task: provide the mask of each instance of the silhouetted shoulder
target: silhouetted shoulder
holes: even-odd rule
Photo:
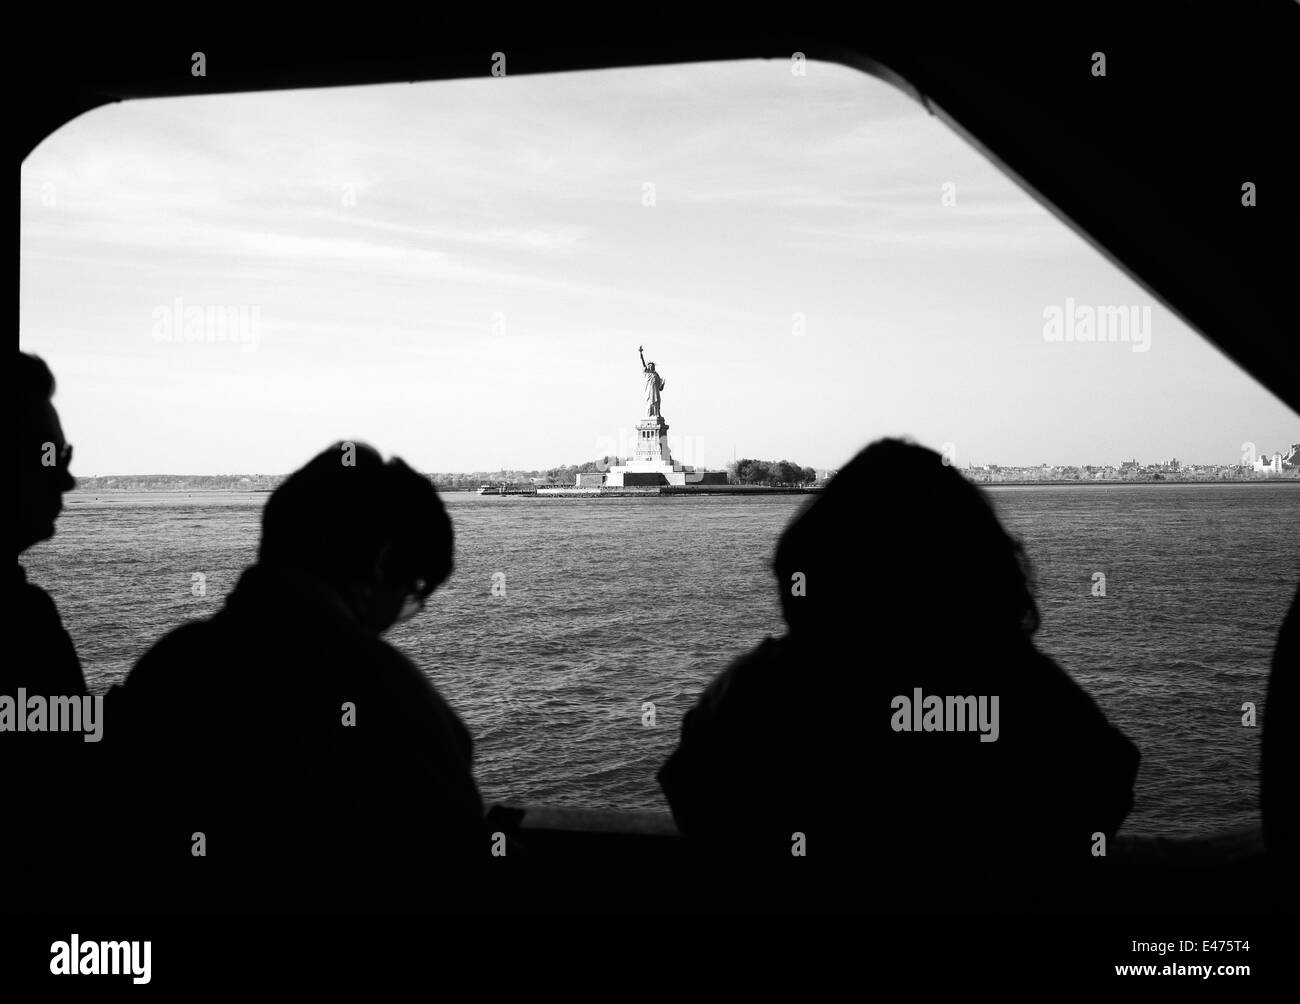
[[[774,638],[769,636],[753,649],[737,658],[711,681],[699,697],[696,707],[709,714],[730,716],[730,710],[736,706],[769,699],[781,691],[788,692],[789,686],[786,678],[790,665],[791,645],[788,637]]]
[[[123,682],[123,686],[129,690],[158,689],[182,689],[194,684],[194,675],[191,671],[196,664],[195,653],[203,650],[203,643],[209,632],[206,621],[193,621],[170,631],[149,648]]]
[[[409,734],[414,741],[442,741],[468,764],[472,755],[472,741],[468,731],[459,717],[424,673],[401,652],[379,639],[368,640],[370,651],[367,663],[367,690],[375,690],[382,699],[374,704],[368,713],[382,716],[400,728],[403,722],[419,730]]]
[[[1300,773],[1300,753],[1295,720],[1296,692],[1296,675],[1300,668],[1300,590],[1297,590],[1278,636],[1268,681],[1261,744],[1261,810],[1264,835],[1270,857],[1275,861],[1281,878],[1282,903],[1292,909],[1298,884],[1297,847],[1300,843],[1300,818],[1295,791]]]
[[[1041,710],[1036,722],[1041,732],[1060,735],[1064,731],[1083,736],[1093,735],[1119,760],[1130,764],[1135,774],[1139,758],[1138,748],[1111,723],[1093,697],[1061,666],[1026,640],[1024,659],[1013,664],[1019,667],[1020,677],[1011,682],[1019,688],[1014,693],[1026,702],[1035,702]]]
[[[30,692],[54,695],[79,695],[87,692],[80,662],[70,636],[64,626],[55,603],[44,590],[28,581],[23,566],[18,566],[13,623],[18,650],[3,671],[1,692],[15,692],[21,686]]]
[[[381,639],[331,625],[330,633],[281,650],[279,638],[224,612],[211,620],[187,623],[165,635],[142,657],[125,682],[128,692],[211,689],[214,697],[229,704],[267,694],[296,702],[314,693],[342,715],[342,702],[351,698],[358,724],[369,734],[383,731],[374,725],[396,728],[437,726],[438,732],[419,731],[414,735],[448,742],[448,746],[467,761],[471,753],[470,737],[462,722],[428,679],[407,657]]]
[[[750,785],[770,783],[770,774],[759,761],[781,744],[762,741],[761,731],[773,727],[773,712],[784,703],[788,709],[791,689],[784,676],[789,670],[790,641],[768,637],[754,649],[736,659],[712,680],[683,718],[679,745],[656,775],[680,830],[688,836],[713,836],[741,821],[739,813],[756,797]],[[781,720],[778,730],[784,732],[803,723],[799,716]]]

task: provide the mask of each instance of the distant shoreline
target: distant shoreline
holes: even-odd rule
[[[1300,485],[1300,478],[1277,477],[1254,479],[1215,479],[1035,480],[971,481],[980,488],[1017,487],[1057,487],[1080,486],[1095,487],[1209,485],[1266,485],[1287,484]],[[101,488],[79,486],[68,493],[69,497],[78,499],[93,496],[132,494],[226,494],[269,495],[274,488],[196,487],[123,487]],[[690,486],[663,486],[659,488],[629,489],[627,495],[639,494],[688,495],[705,494],[814,494],[820,492],[823,486],[795,487],[776,487],[756,485],[717,485],[694,488]],[[540,497],[614,497],[615,488],[598,491],[577,489],[572,486],[539,486],[552,489]],[[438,488],[439,494],[477,494],[478,488],[444,488]],[[520,497],[533,497],[533,492],[519,492]],[[556,490],[572,493],[560,495]]]
[[[1277,477],[1256,479],[1131,479],[1098,480],[1090,479],[1070,480],[1066,479],[1054,480],[971,481],[979,487],[1028,486],[1058,487],[1063,486],[1126,486],[1229,485],[1300,484],[1300,478]]]

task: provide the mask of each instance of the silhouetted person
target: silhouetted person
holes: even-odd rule
[[[1261,747],[1261,812],[1264,836],[1271,871],[1275,878],[1275,892],[1279,906],[1291,912],[1296,910],[1296,898],[1300,893],[1300,794],[1300,746],[1297,741],[1296,700],[1296,676],[1300,669],[1300,592],[1299,588],[1280,631],[1269,678]]]
[[[29,579],[19,563],[6,634],[9,650],[0,662],[0,770],[8,808],[0,825],[5,871],[9,878],[0,899],[0,909],[11,913],[61,912],[85,907],[86,824],[97,779],[94,771],[86,769],[99,745],[83,741],[87,732],[55,727],[76,701],[78,718],[86,687],[77,653],[52,599]],[[49,368],[40,358],[19,352],[16,378],[19,419],[14,460],[18,467],[17,548],[19,559],[28,548],[54,536],[63,494],[76,486],[69,470],[71,454],[52,400],[55,384]]]
[[[396,458],[385,463],[369,446],[337,444],[292,475],[274,492],[264,509],[259,553],[215,617],[179,627],[147,652],[114,694],[111,724],[130,736],[134,772],[122,778],[143,805],[142,821],[127,833],[142,883],[124,891],[130,906],[146,911],[277,913],[463,911],[479,906],[478,877],[491,846],[482,828],[482,804],[471,773],[471,739],[461,722],[413,663],[379,637],[396,621],[415,612],[452,571],[454,533],[433,485]]]
[[[1039,619],[1018,544],[1004,531],[983,494],[931,450],[887,439],[861,451],[784,531],[773,564],[788,634],[767,640],[715,678],[684,718],[680,745],[658,775],[681,831],[700,848],[717,888],[716,905],[744,909],[822,909],[890,913],[1070,908],[1070,889],[1104,869],[1099,833],[1109,843],[1130,809],[1139,753],[1070,677],[1031,644]],[[943,698],[937,717],[930,698]]]
[[[20,352],[18,367],[19,414],[18,485],[17,552],[19,556],[30,547],[54,536],[64,494],[76,486],[70,473],[71,447],[65,440],[58,414],[53,405],[54,379],[47,365],[39,358]],[[21,657],[4,661],[0,667],[1,693],[13,695],[21,687],[33,694],[84,695],[86,688],[78,656],[52,600],[42,589],[27,581],[25,569],[19,563],[13,622],[17,633],[11,637],[19,641]]]

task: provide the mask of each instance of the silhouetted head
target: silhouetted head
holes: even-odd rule
[[[782,534],[773,563],[785,618],[794,636],[847,638],[865,649],[880,643],[917,646],[918,650],[940,643],[966,644],[975,635],[1032,634],[1038,627],[1038,611],[1031,592],[1023,549],[1002,527],[983,493],[934,451],[897,440],[879,440],[857,454]],[[807,595],[795,595],[796,573],[802,573]]]
[[[52,403],[55,384],[51,371],[41,358],[19,352],[18,372],[19,443],[17,453],[19,484],[19,505],[17,550],[19,554],[32,545],[55,534],[55,522],[62,508],[62,495],[75,487],[76,482],[70,473],[71,447],[66,443],[57,412]]]
[[[364,626],[378,635],[404,616],[417,611],[427,597],[450,575],[453,565],[453,534],[450,520],[432,483],[396,457],[385,462],[377,451],[364,444],[338,443],[318,455],[277,488],[265,506],[258,561],[309,575],[334,590]]]

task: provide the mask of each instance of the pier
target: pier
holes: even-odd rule
[[[559,487],[541,487],[530,493],[540,498],[580,498],[625,497],[729,495],[799,495],[818,494],[824,489],[820,486],[794,487],[774,487],[755,485],[706,484],[702,485],[686,485]]]

